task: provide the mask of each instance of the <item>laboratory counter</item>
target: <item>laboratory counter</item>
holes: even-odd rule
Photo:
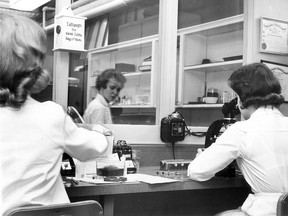
[[[80,182],[77,184],[69,181],[66,185],[66,190],[71,201],[77,201],[91,199],[99,201],[104,210],[104,216],[120,216],[129,215],[133,216],[156,215],[163,215],[167,216],[178,215],[195,215],[199,216],[204,215],[213,215],[218,212],[228,209],[233,209],[239,207],[243,202],[251,189],[242,176],[238,176],[231,178],[215,177],[208,181],[203,182],[199,182],[188,179],[186,175],[186,171],[183,171],[181,181],[170,183],[150,184],[139,182],[130,182],[103,184],[95,184]],[[163,176],[163,172],[158,170],[160,168],[156,166],[140,167],[139,173],[154,175],[159,175]]]

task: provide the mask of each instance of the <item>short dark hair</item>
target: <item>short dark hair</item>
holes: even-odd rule
[[[272,71],[264,64],[260,63],[254,63],[242,67],[232,73],[232,74],[228,80],[228,85],[236,92],[240,99],[242,103],[242,108],[246,108],[252,104],[256,109],[262,106],[272,105],[276,107],[280,106],[284,102],[284,98],[281,94],[281,86],[278,79],[274,75]]]
[[[125,81],[126,83],[126,78],[119,72],[118,72],[114,69],[110,68],[105,70],[97,77],[96,84],[96,88],[98,91],[102,88],[106,89],[105,88],[107,87],[107,82],[108,84],[109,79],[114,78],[119,82],[124,85]]]

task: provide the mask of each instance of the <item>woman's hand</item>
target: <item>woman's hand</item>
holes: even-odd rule
[[[98,123],[100,124],[78,124],[77,123],[78,127],[82,127],[89,130],[96,131],[106,136],[112,136],[113,134],[112,130],[111,130],[102,124]]]
[[[196,157],[197,157],[206,149],[204,148],[198,148],[197,151]]]
[[[101,133],[106,136],[112,136],[113,134],[112,130],[111,130],[102,124],[98,123],[100,124],[97,124],[93,125],[91,130],[94,131],[100,132]]]

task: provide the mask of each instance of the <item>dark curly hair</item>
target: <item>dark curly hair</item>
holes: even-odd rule
[[[242,103],[241,109],[246,108],[252,105],[256,108],[263,106],[271,105],[277,107],[278,107],[284,102],[284,98],[281,94],[281,86],[278,79],[274,75],[270,69],[264,64],[260,63],[254,63],[242,67],[232,73],[232,74],[228,80],[228,85],[236,92],[240,99]]]
[[[124,85],[125,81],[126,83],[126,78],[119,72],[118,72],[114,69],[110,68],[105,70],[97,77],[96,84],[96,88],[99,92],[101,88],[106,89],[109,79],[114,78],[119,82]]]
[[[22,16],[4,13],[0,13],[0,93],[0,107],[5,107],[20,108],[27,98],[28,94],[39,92],[47,86],[50,80],[50,74],[46,71],[41,69],[42,67],[46,51],[46,43],[47,39],[46,34],[42,27],[37,23],[29,18]]]

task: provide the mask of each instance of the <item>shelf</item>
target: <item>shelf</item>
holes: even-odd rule
[[[133,49],[133,46],[138,46],[142,45],[143,47],[150,46],[149,43],[151,43],[158,40],[158,35],[151,35],[153,36],[149,36],[142,38],[132,40],[118,43],[114,44],[110,44],[110,45],[97,48],[89,50],[92,54],[98,53],[109,52],[116,52],[120,49],[124,48],[129,49]]]
[[[155,106],[147,105],[142,105],[132,104],[126,105],[122,104],[124,105],[113,105],[109,107],[114,108],[156,108]]]
[[[149,75],[151,74],[151,71],[147,71],[143,72],[125,72],[127,73],[122,72],[122,73],[125,77],[134,76]]]
[[[193,104],[179,105],[175,107],[177,108],[220,108],[224,105],[222,104],[219,103],[215,104]]]
[[[183,35],[202,32],[208,31],[203,35],[212,35],[219,34],[232,31],[238,30],[243,28],[244,16],[243,14],[242,14],[234,16],[206,23],[197,25],[190,27],[185,28],[178,30],[178,35]],[[215,29],[218,28],[218,32],[212,29]],[[212,33],[210,30],[213,30]]]
[[[223,71],[234,70],[241,67],[242,65],[243,61],[241,58],[240,60],[236,60],[219,62],[214,63],[202,64],[197,65],[185,66],[184,69],[185,71],[190,70],[194,70],[206,72],[216,72]]]

